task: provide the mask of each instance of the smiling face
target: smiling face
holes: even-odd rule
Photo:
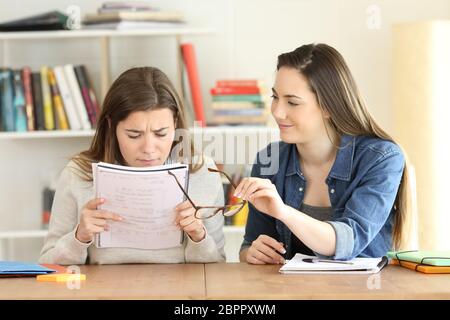
[[[116,134],[120,151],[127,165],[134,167],[140,167],[162,165],[169,156],[175,135],[175,124],[173,115],[171,110],[167,108],[153,110],[132,112],[125,120],[118,122],[116,129]]]
[[[330,116],[323,112],[318,103],[316,95],[311,89],[309,84],[306,78],[294,68],[281,67],[277,73],[273,89],[273,99],[271,107],[271,111],[280,129],[280,136],[281,140],[287,143],[307,143],[327,135],[324,119]]]

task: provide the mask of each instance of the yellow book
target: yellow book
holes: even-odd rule
[[[42,99],[43,103],[44,121],[44,126],[46,130],[54,130],[55,128],[53,109],[52,100],[48,79],[48,66],[42,66],[40,70],[41,79]]]
[[[68,130],[69,128],[68,120],[65,111],[61,96],[59,90],[54,72],[50,67],[48,70],[48,80],[53,100],[54,112],[55,110],[57,121],[58,119],[59,127],[58,129],[64,130]]]
[[[233,225],[240,226],[245,226],[246,224],[247,219],[249,210],[248,206],[248,202],[243,208],[232,217]]]
[[[395,265],[399,265],[406,268],[424,273],[429,274],[446,274],[450,273],[450,267],[448,266],[438,266],[422,265],[418,263],[407,261],[400,261],[396,259],[391,259],[391,263]]]

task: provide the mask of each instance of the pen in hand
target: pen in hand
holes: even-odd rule
[[[304,262],[311,263],[321,262],[326,263],[346,264],[349,265],[353,265],[353,263],[349,261],[330,260],[320,259],[306,258],[301,260]]]

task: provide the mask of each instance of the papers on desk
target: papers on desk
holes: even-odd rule
[[[363,274],[378,273],[388,262],[387,257],[373,258],[356,258],[339,264],[339,261],[319,262],[321,260],[314,256],[308,256],[297,253],[293,258],[280,268],[280,273],[290,274],[297,273],[328,273]],[[310,262],[304,262],[306,261],[312,261]]]
[[[188,165],[178,164],[141,168],[129,167],[109,164],[100,162],[92,165],[96,197],[107,200],[98,208],[118,214],[123,217],[124,221],[109,221],[110,229],[97,235],[95,241],[97,248],[121,247],[143,249],[162,249],[180,246],[183,239],[183,233],[174,225],[175,215],[174,208],[184,200],[184,195],[176,182],[174,177],[168,173],[169,170],[176,175],[180,183],[187,188],[188,182]]]
[[[9,261],[0,261],[0,277],[9,276],[29,276],[45,274],[52,273],[56,271],[38,264],[30,263],[19,262]]]

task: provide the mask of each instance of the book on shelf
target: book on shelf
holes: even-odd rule
[[[143,11],[158,10],[157,8],[149,5],[148,2],[140,1],[109,1],[102,3],[102,5],[97,11],[98,13],[114,11]]]
[[[68,130],[69,126],[61,96],[58,88],[55,75],[54,70],[50,69],[48,71],[48,80],[53,101],[54,111],[55,117],[56,129],[61,130]]]
[[[211,94],[214,95],[255,95],[263,93],[260,87],[252,86],[250,87],[215,87],[210,89]]]
[[[89,85],[85,74],[85,70],[84,66],[78,65],[80,66],[74,66],[74,69],[78,83],[82,96],[86,111],[87,111],[89,120],[92,128],[96,127],[97,119],[97,111],[92,102],[89,92]]]
[[[71,95],[73,99],[76,111],[83,130],[87,130],[91,129],[91,125],[89,121],[88,113],[85,105],[83,99],[79,85],[76,76],[73,64],[67,64],[63,66],[64,73]]]
[[[145,21],[149,22],[153,21],[172,22],[182,22],[184,18],[182,13],[177,11],[109,11],[111,12],[90,13],[85,15],[83,22],[85,25],[108,22],[133,21]]]
[[[263,125],[267,124],[268,118],[267,105],[264,93],[266,90],[261,80],[253,79],[225,79],[216,81],[216,86],[210,89],[212,97],[211,109],[213,110],[211,124],[216,125]]]
[[[222,80],[217,80],[216,83],[216,87],[260,87],[264,85],[263,81],[255,79],[226,79]]]
[[[42,100],[43,104],[44,122],[44,126],[46,130],[51,130],[55,129],[53,109],[52,96],[50,92],[50,88],[48,80],[48,66],[42,66],[40,70],[41,78]]]
[[[4,22],[0,24],[0,32],[28,31],[56,30],[62,30],[71,29],[70,24],[66,22],[68,22],[68,16],[58,11],[51,11],[42,13],[35,15],[22,18],[11,21]]]
[[[261,95],[257,94],[255,95],[213,95],[212,97],[212,101],[215,102],[246,102],[261,103],[261,104],[265,103],[265,98]]]
[[[31,68],[25,66],[22,70],[22,76],[24,91],[26,107],[27,125],[27,130],[30,131],[34,131],[35,129],[35,124],[34,107],[33,98],[32,87]]]
[[[82,29],[89,30],[105,29],[108,30],[131,30],[154,29],[161,29],[178,28],[186,25],[182,22],[158,22],[136,21],[121,21],[117,22],[111,22],[99,23],[83,25]]]
[[[237,101],[230,101],[232,102],[224,101],[213,101],[210,107],[214,110],[251,110],[255,109],[256,110],[263,110],[264,107],[265,109],[265,104],[262,102]]]
[[[18,70],[7,68],[0,69],[0,131],[6,131],[17,132],[43,130],[87,130],[95,128],[100,111],[99,105],[85,65],[69,65],[51,67],[47,66],[40,67],[37,71],[33,72],[29,66]]]
[[[42,193],[42,199],[43,203],[42,212],[42,226],[44,229],[48,229],[51,214],[51,210],[54,198],[55,192],[56,191],[54,187],[47,187],[49,186],[45,187]]]
[[[68,82],[67,82],[64,70],[62,66],[55,66],[54,69],[55,78],[56,78],[61,96],[68,119],[70,130],[81,130],[82,128],[80,120],[79,120],[75,105],[75,103],[69,88]]]
[[[97,198],[102,198],[106,200],[98,208],[119,214],[124,220],[110,222],[110,229],[97,235],[94,242],[98,248],[106,248],[115,247],[145,249],[160,249],[178,247],[182,244],[184,233],[176,227],[174,222],[176,215],[173,208],[185,200],[185,195],[179,187],[173,175],[175,175],[180,183],[187,188],[189,176],[187,164],[175,164],[141,168],[122,166],[99,162],[92,165],[95,194]]]
[[[34,105],[35,119],[35,126],[36,130],[45,130],[44,115],[42,96],[41,76],[40,72],[32,72],[32,88]]]
[[[26,105],[23,86],[22,81],[21,74],[21,70],[13,70],[14,82],[14,101],[13,106],[14,104],[15,120],[15,131],[20,132],[27,131],[27,126]]]
[[[204,112],[203,101],[201,91],[200,80],[194,46],[190,43],[183,43],[180,48],[182,53],[184,63],[189,83],[192,105],[193,103],[193,109],[195,116],[195,120],[201,123],[202,126],[206,126],[206,121]]]
[[[1,119],[0,126],[3,131],[15,131],[15,123],[14,100],[14,93],[13,74],[11,70],[7,69],[0,69],[0,88],[1,92],[0,99],[0,113]]]

